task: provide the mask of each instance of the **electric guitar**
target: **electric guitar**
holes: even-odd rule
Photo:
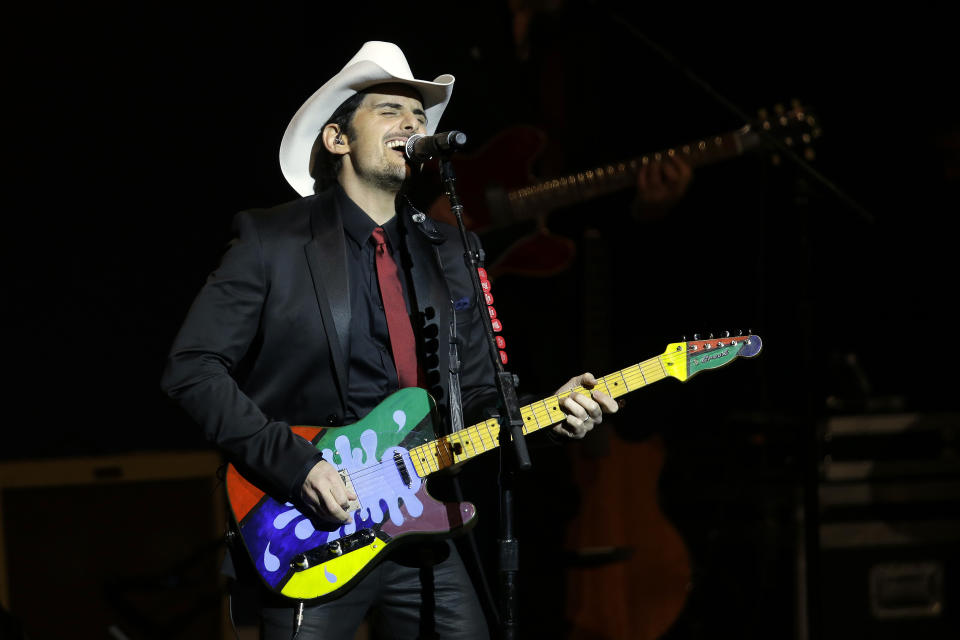
[[[297,600],[331,600],[349,589],[397,545],[426,537],[449,535],[475,523],[476,511],[472,503],[441,503],[427,493],[427,478],[499,447],[499,423],[493,418],[437,439],[434,430],[435,401],[421,388],[405,388],[389,396],[362,420],[350,426],[333,428],[291,427],[299,435],[311,441],[339,471],[344,483],[355,491],[359,500],[351,522],[343,525],[321,523],[307,517],[292,504],[271,497],[241,475],[233,465],[227,466],[226,487],[233,527],[266,587],[278,594]],[[684,382],[701,371],[722,367],[738,357],[753,357],[762,349],[760,337],[749,335],[669,344],[663,354],[600,378],[596,387],[615,398],[670,376]],[[587,392],[581,387],[521,407],[525,435],[562,422],[567,416],[560,408],[561,400],[573,392]]]
[[[771,136],[809,161],[814,157],[813,140],[823,134],[818,121],[808,108],[795,101],[789,110],[778,104],[771,112],[760,110],[757,118],[737,129],[646,154],[552,179],[537,181],[531,176],[532,164],[545,147],[546,137],[540,130],[527,126],[512,127],[499,134],[473,154],[452,157],[457,176],[457,193],[464,206],[464,222],[469,229],[481,235],[497,229],[527,221],[539,220],[539,230],[523,236],[490,260],[487,269],[493,277],[509,272],[534,277],[548,276],[567,268],[575,254],[574,242],[546,230],[545,219],[551,211],[636,186],[637,174],[642,167],[673,157],[682,159],[693,168],[732,159],[753,151],[770,150],[766,137]],[[447,197],[434,199],[427,209],[431,217],[456,226]],[[777,165],[780,157],[772,151],[770,160]]]

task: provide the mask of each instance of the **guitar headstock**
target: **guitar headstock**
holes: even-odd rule
[[[761,131],[766,135],[773,136],[780,142],[808,161],[812,161],[815,157],[813,142],[823,134],[818,119],[809,107],[802,104],[797,100],[793,100],[789,109],[782,104],[775,105],[772,110],[760,109],[756,120],[746,125],[743,131],[744,137],[752,134],[756,136],[755,144],[763,144],[763,138],[757,133]],[[778,165],[781,161],[780,155],[775,152],[770,156],[773,164]]]
[[[716,338],[712,336],[702,341],[698,335],[694,335],[694,340],[670,344],[661,357],[667,374],[680,380],[684,381],[702,371],[721,367],[740,357],[752,357],[758,354],[762,347],[762,340],[757,335],[744,335],[732,336],[727,331],[723,337]]]

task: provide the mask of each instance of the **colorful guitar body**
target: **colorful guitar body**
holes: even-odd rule
[[[349,586],[375,565],[381,554],[398,542],[422,535],[444,534],[471,524],[476,516],[473,504],[448,505],[437,501],[427,494],[426,484],[414,468],[409,451],[436,438],[433,419],[434,403],[428,392],[418,388],[407,388],[392,394],[361,421],[349,426],[326,429],[294,426],[294,431],[313,442],[324,454],[324,458],[346,474],[358,496],[359,506],[351,523],[329,531],[307,518],[291,504],[270,497],[244,478],[232,465],[228,468],[227,491],[234,522],[258,573],[269,588],[284,596],[297,599],[322,598]]]
[[[442,503],[427,493],[427,479],[430,475],[462,463],[499,446],[499,423],[493,418],[440,438],[435,437],[435,403],[425,390],[410,387],[392,394],[362,420],[350,426],[334,428],[292,427],[297,434],[311,441],[339,471],[346,485],[352,486],[358,497],[351,523],[327,530],[321,522],[306,517],[297,507],[266,494],[229,464],[225,487],[235,530],[265,586],[276,593],[297,600],[323,600],[335,598],[347,590],[399,544],[419,539],[448,536],[474,524],[477,511],[471,503]],[[664,354],[600,378],[595,388],[615,398],[667,377],[685,381],[699,372],[722,366],[739,357],[752,357],[761,351],[761,341],[757,336],[741,336],[670,344]],[[560,423],[566,418],[560,401],[572,392],[589,393],[580,386],[520,408],[526,434]]]

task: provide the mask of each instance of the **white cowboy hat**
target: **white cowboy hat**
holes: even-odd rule
[[[302,196],[312,195],[314,191],[314,179],[310,174],[311,155],[315,142],[323,127],[341,104],[359,91],[375,85],[389,82],[410,85],[421,93],[427,120],[427,134],[433,134],[452,93],[454,76],[447,74],[440,75],[432,82],[414,79],[413,75],[403,53],[396,44],[369,40],[339,72],[312,95],[299,109],[287,127],[281,142],[279,156],[282,173],[290,185]]]

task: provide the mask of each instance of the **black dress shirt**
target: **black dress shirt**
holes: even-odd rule
[[[375,245],[372,239],[372,232],[378,226],[337,184],[336,195],[345,233],[346,253],[350,283],[351,325],[349,363],[349,379],[345,425],[360,420],[389,395],[399,389],[398,376],[392,354],[386,317],[380,293],[375,261]],[[388,238],[388,247],[397,265],[401,264],[401,235],[398,228],[398,219],[396,216],[382,226]],[[405,303],[409,314],[409,302],[405,278],[401,277]]]

